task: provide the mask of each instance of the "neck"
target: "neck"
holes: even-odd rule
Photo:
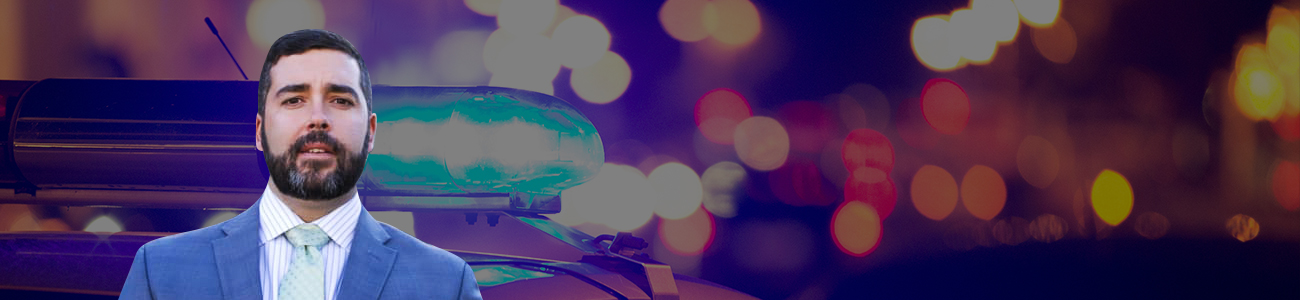
[[[275,186],[273,182],[269,182],[268,184],[272,192],[299,217],[305,222],[312,222],[321,218],[344,204],[357,194],[357,189],[354,187],[346,193],[336,198],[324,200],[304,200],[289,196],[283,193]]]

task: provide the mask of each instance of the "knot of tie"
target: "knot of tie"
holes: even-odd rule
[[[310,245],[314,248],[318,249],[330,241],[329,237],[321,228],[314,224],[310,223],[305,223],[292,228],[286,232],[285,236],[294,247],[301,247]]]

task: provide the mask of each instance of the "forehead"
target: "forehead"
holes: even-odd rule
[[[360,69],[357,61],[347,54],[341,51],[330,49],[314,49],[302,53],[283,57],[270,69],[271,85],[271,93],[286,85],[308,84],[313,88],[320,88],[327,84],[336,84],[350,86],[360,92]]]

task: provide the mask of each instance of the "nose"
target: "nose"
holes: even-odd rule
[[[312,105],[312,114],[308,126],[308,130],[321,130],[325,131],[329,130],[330,124],[325,105],[322,104],[323,101],[315,101],[316,105]]]

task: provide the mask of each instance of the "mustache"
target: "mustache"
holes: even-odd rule
[[[337,154],[343,152],[342,144],[336,139],[322,131],[312,131],[307,134],[297,139],[288,150],[288,154],[293,154],[300,153],[301,149],[309,143],[320,143],[325,145],[330,148],[330,152]]]

